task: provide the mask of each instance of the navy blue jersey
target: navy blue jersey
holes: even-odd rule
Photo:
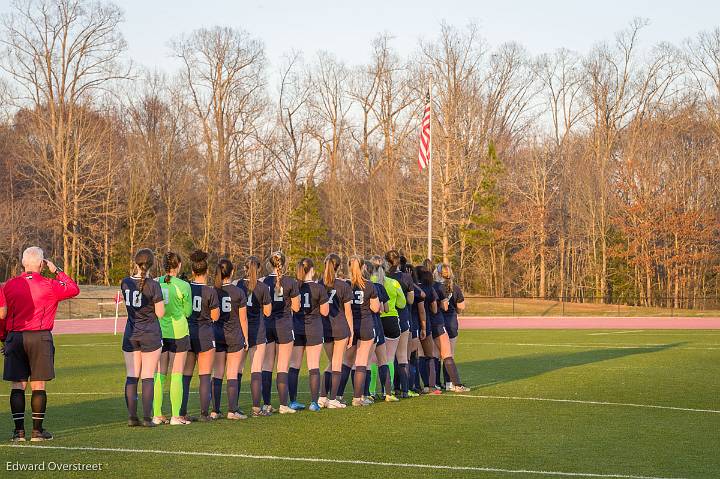
[[[289,331],[293,329],[292,304],[292,299],[300,295],[297,281],[293,278],[286,276],[281,276],[279,288],[276,284],[278,278],[274,273],[263,278],[263,283],[267,285],[269,289],[270,296],[272,300],[272,312],[268,324]]]
[[[444,299],[439,297],[437,290],[434,285],[432,286],[421,285],[420,287],[425,295],[424,303],[427,325],[444,323],[444,317],[439,303]],[[431,307],[434,302],[437,307],[437,312],[433,314]]]
[[[325,287],[313,281],[305,281],[299,286],[300,300],[300,310],[294,314],[294,318],[301,322],[306,326],[318,324],[322,329],[322,319],[320,313],[320,306],[328,303],[329,299]]]
[[[463,293],[461,289],[457,284],[453,284],[452,292],[450,292],[447,296],[449,300],[448,305],[448,313],[457,314],[457,304],[465,301]],[[447,290],[447,287],[444,288]]]
[[[141,277],[124,277],[120,286],[124,299],[128,316],[128,323],[134,330],[143,331],[154,331],[159,330],[159,320],[155,313],[155,304],[164,301],[161,288],[158,282],[150,278],[146,278],[142,292],[138,288]]]
[[[354,285],[350,285],[353,293],[352,310],[354,324],[354,328],[357,330],[361,324],[369,323],[370,324],[374,324],[373,313],[370,308],[370,300],[378,297],[377,291],[374,285],[375,284],[366,279],[364,288]]]
[[[240,325],[239,310],[246,306],[247,298],[245,293],[242,289],[235,285],[229,283],[223,284],[221,288],[216,288],[216,291],[220,305],[220,317],[215,327],[221,327],[225,332],[226,336],[239,333],[243,334]]]
[[[260,281],[256,281],[256,284],[252,294],[249,294],[247,280],[242,280],[237,283],[237,286],[243,290],[247,298],[247,314],[249,323],[256,323],[264,319],[263,312],[263,307],[271,303],[270,289],[266,284]]]
[[[214,287],[199,283],[191,282],[190,284],[192,295],[192,313],[188,319],[188,325],[208,323],[206,324],[211,324],[212,320],[210,315],[210,311],[219,307],[219,301],[217,293]]]
[[[328,291],[330,305],[328,318],[329,317],[331,321],[347,321],[345,314],[345,303],[352,302],[354,297],[352,288],[350,286],[346,281],[336,278],[329,289],[327,287],[322,280],[318,282]]]

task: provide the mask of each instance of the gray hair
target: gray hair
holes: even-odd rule
[[[34,268],[41,265],[44,259],[44,253],[42,249],[36,246],[31,246],[24,250],[22,256],[22,263],[23,267],[28,268]]]

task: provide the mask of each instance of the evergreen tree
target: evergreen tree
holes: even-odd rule
[[[323,222],[320,213],[320,201],[317,189],[314,184],[309,182],[305,186],[301,200],[291,214],[289,236],[288,240],[289,246],[288,254],[294,262],[306,256],[317,260],[322,248],[322,239],[327,233],[327,227]]]

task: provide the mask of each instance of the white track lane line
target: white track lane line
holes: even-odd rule
[[[656,409],[678,411],[703,413],[720,414],[720,410],[708,409],[687,408],[681,407],[641,404],[585,400],[563,399],[527,397],[503,396],[448,393],[440,397],[457,397],[483,399],[498,400],[531,401],[583,404],[593,405],[626,407]]]
[[[232,458],[262,460],[341,464],[368,466],[393,467],[400,467],[412,469],[422,469],[479,472],[493,472],[497,473],[535,475],[562,477],[583,477],[629,479],[676,479],[667,477],[650,476],[623,474],[611,474],[576,472],[546,471],[539,470],[509,469],[494,467],[437,465],[427,464],[398,463],[360,460],[304,457],[246,454],[238,453],[216,453],[210,452],[120,448],[88,447],[21,445],[14,445],[0,444],[0,447],[19,448],[32,448],[74,451],[128,453],[137,454],[142,453],[149,454],[208,457]]]
[[[463,341],[457,343],[456,347],[467,345],[497,345],[520,346],[545,347],[580,348],[611,349],[657,349],[664,346],[671,347],[675,350],[681,349],[684,350],[720,350],[720,347],[701,347],[679,346],[673,346],[669,344],[653,344],[631,345],[615,345],[611,343],[576,344],[574,343],[561,344],[539,343],[519,343],[497,342],[481,342]]]
[[[622,334],[637,333],[645,331],[646,330],[626,330],[628,331],[623,330],[623,331],[602,332],[594,333],[590,333],[587,335],[592,336],[611,335],[618,334]]]

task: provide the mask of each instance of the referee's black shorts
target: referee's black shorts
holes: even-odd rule
[[[40,331],[12,331],[8,333],[5,343],[3,380],[16,382],[33,381],[48,381],[54,379],[55,375],[54,366],[54,357],[55,349],[51,332],[47,330]]]

